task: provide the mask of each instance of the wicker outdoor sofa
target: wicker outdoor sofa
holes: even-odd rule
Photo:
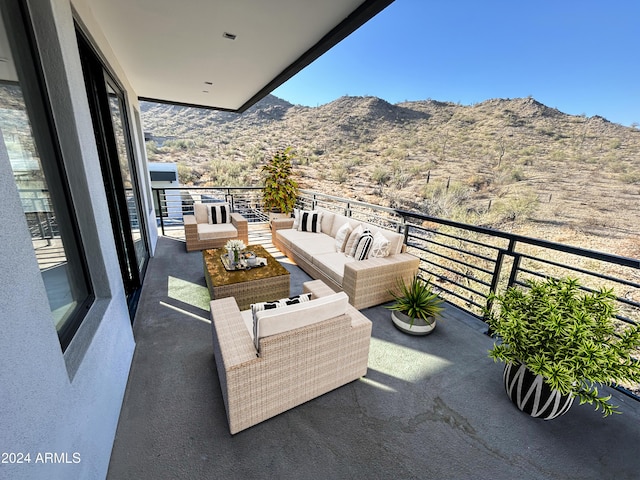
[[[372,323],[349,304],[343,292],[335,293],[320,280],[304,283],[304,292],[311,294],[311,299],[305,302],[256,312],[256,334],[254,334],[254,318],[251,310],[241,312],[232,296],[210,302],[214,355],[231,435],[236,433],[366,375]]]
[[[296,226],[293,218],[276,219],[272,221],[272,241],[275,247],[285,254],[314,279],[321,279],[335,291],[344,291],[348,295],[350,304],[359,310],[393,300],[389,290],[395,290],[400,279],[408,281],[418,273],[419,259],[405,251],[403,235],[387,230],[323,209],[317,209],[320,216],[315,227],[311,220],[302,228],[302,216],[306,214],[305,219],[310,219],[313,212],[297,212],[299,218]],[[351,234],[344,240],[340,232],[350,228],[352,234],[357,230],[358,226],[376,236],[372,249],[358,261],[358,254],[352,255],[356,250],[354,245],[350,253]],[[386,249],[376,248],[377,237],[387,241]]]
[[[228,240],[235,239],[242,240],[246,245],[248,242],[248,222],[243,216],[238,213],[231,213],[229,204],[213,203],[194,203],[194,215],[184,215],[184,223],[186,246],[188,252],[208,249],[219,248],[225,245]],[[226,208],[224,218],[212,218],[211,211],[217,208],[219,213],[222,206]]]

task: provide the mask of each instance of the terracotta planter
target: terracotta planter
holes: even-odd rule
[[[394,326],[405,333],[413,335],[428,335],[436,328],[436,319],[430,316],[429,322],[418,318],[413,319],[413,324],[411,325],[412,318],[401,312],[392,310],[391,315]]]
[[[570,408],[575,397],[562,395],[556,390],[549,387],[544,381],[543,377],[532,372],[523,364],[507,363],[504,368],[503,376],[506,392],[514,404],[522,411],[534,417],[550,420],[565,414]]]

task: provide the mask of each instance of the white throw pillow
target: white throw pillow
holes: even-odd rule
[[[369,254],[369,258],[379,258],[388,256],[390,252],[390,241],[379,231],[375,233],[373,239],[373,243],[370,250]]]
[[[340,227],[336,233],[335,242],[335,248],[337,252],[344,252],[346,244],[348,240],[349,236],[352,231],[351,225],[347,222]]]
[[[217,204],[213,204],[209,205],[207,210],[208,216],[208,224],[216,224],[231,223],[231,209],[229,204],[225,203],[221,203]]]
[[[364,231],[362,225],[358,225],[351,233],[349,237],[345,246],[345,253],[349,256],[353,257],[357,243]]]
[[[297,230],[299,226],[299,221],[300,209],[295,209],[293,210],[294,216],[294,220],[293,224],[292,229]]]

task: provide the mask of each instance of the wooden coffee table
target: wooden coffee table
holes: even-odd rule
[[[249,245],[246,249],[254,252],[259,257],[267,258],[267,266],[261,267],[255,267],[248,270],[227,271],[221,261],[221,256],[226,254],[226,248],[203,250],[203,258],[205,278],[212,300],[227,297],[234,297],[241,311],[248,309],[252,303],[275,300],[289,296],[290,288],[290,279],[289,272],[272,256],[261,245]]]

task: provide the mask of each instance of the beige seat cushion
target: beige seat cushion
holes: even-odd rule
[[[311,262],[314,255],[335,251],[335,240],[328,235],[321,233],[303,232],[295,230],[278,230],[277,233],[280,237],[285,245],[303,258]]]
[[[344,264],[355,261],[354,257],[349,257],[341,252],[331,252],[314,256],[312,260],[313,265],[339,285],[342,285],[344,273]]]
[[[237,238],[237,229],[231,223],[219,224],[198,223],[197,227],[199,240],[212,240],[224,238]]]

